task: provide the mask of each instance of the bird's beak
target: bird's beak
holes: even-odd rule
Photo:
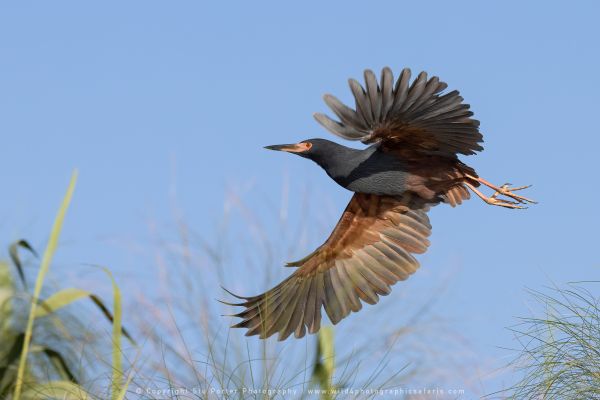
[[[306,145],[302,143],[297,143],[299,144],[290,144],[276,145],[266,146],[263,148],[271,150],[290,152],[293,153],[298,153],[306,151],[307,149]]]

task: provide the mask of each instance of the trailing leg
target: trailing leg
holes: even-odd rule
[[[510,183],[506,183],[500,186],[497,186],[484,179],[477,176],[467,175],[466,174],[467,182],[464,183],[476,194],[489,204],[493,204],[485,199],[491,199],[492,203],[495,200],[505,203],[512,204],[526,204],[528,203],[535,204],[536,201],[520,195],[513,193],[530,187],[531,185],[515,187],[510,187]],[[477,189],[474,187],[473,182],[477,182],[493,189],[495,192],[489,197],[484,196],[481,192],[477,193]],[[508,197],[516,201],[517,202],[506,201],[496,199],[500,195]],[[510,207],[513,208],[525,208],[523,207]]]

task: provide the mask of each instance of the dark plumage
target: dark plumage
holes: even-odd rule
[[[394,156],[379,150],[377,146],[373,146],[360,150],[347,147],[325,139],[311,139],[304,141],[313,144],[309,150],[296,154],[312,160],[324,169],[327,174],[336,182],[343,187],[354,192],[373,194],[402,195],[407,189],[408,163]]]
[[[324,100],[341,121],[336,121],[323,114],[314,114],[317,121],[334,134],[349,140],[359,140],[371,146],[361,150],[354,149],[323,139],[312,139],[289,145],[266,146],[270,149],[289,152],[312,160],[322,167],[334,181],[354,194],[336,227],[325,243],[304,259],[287,264],[298,268],[291,276],[264,294],[251,297],[236,296],[244,301],[232,305],[245,307],[244,311],[234,315],[243,319],[235,327],[248,328],[247,335],[259,335],[262,339],[279,332],[279,339],[283,340],[293,333],[298,337],[319,331],[322,307],[334,324],[350,313],[362,309],[362,303],[375,304],[380,296],[390,293],[390,286],[414,273],[420,265],[413,255],[426,252],[431,226],[426,213],[430,207],[442,201],[454,206],[469,198],[469,189],[489,204],[510,208],[524,208],[521,204],[534,202],[513,192],[527,187],[495,186],[478,176],[476,172],[458,159],[457,154],[469,155],[481,150],[482,135],[479,131],[479,124],[457,90],[442,94],[447,85],[435,77],[428,80],[424,71],[410,84],[410,70],[404,68],[395,84],[391,70],[383,68],[380,84],[371,70],[365,71],[366,89],[353,79],[349,83],[357,105],[354,111],[329,94]],[[482,184],[496,191],[490,196],[485,196],[477,188]],[[512,200],[503,200],[498,196],[506,196]]]

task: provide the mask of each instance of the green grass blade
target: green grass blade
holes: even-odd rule
[[[114,328],[114,317],[113,315],[98,296],[91,293],[90,298],[92,301],[100,310],[108,320],[112,323]],[[126,337],[132,344],[136,345],[135,341],[120,321],[120,327],[122,335]],[[119,293],[119,299],[120,297],[120,291]]]
[[[55,370],[59,372],[62,378],[77,384],[79,383],[77,379],[62,354],[57,351],[47,347],[43,347],[41,350],[46,356],[53,365]]]
[[[131,367],[127,378],[125,382],[125,383],[120,390],[117,395],[116,400],[124,400],[128,392],[128,389],[135,375],[135,369]],[[137,364],[139,358],[141,354],[141,352],[139,348],[135,358],[132,363],[132,366],[136,364]],[[139,390],[136,390],[136,394],[139,396]]]
[[[321,394],[321,399],[325,400],[329,400],[333,398],[333,376],[335,368],[335,357],[334,346],[333,329],[330,327],[323,327],[319,332],[317,346],[317,358],[312,376],[312,380],[317,383],[322,391]]]
[[[134,374],[132,373],[130,373],[125,383],[118,393],[115,399],[116,400],[124,400],[127,393],[128,388],[134,376]]]
[[[10,245],[9,250],[9,254],[11,259],[17,270],[24,287],[27,288],[27,284],[21,260],[19,256],[18,249],[23,248],[31,252],[33,255],[37,257],[37,254],[31,245],[25,240],[22,239]]]
[[[333,330],[331,327],[327,327],[321,331],[319,337],[319,346],[321,350],[323,361],[329,384],[331,384],[335,368],[335,358],[334,345]]]
[[[118,400],[122,392],[126,390],[128,383],[122,386],[124,376],[122,362],[122,348],[121,344],[122,328],[122,318],[121,295],[120,290],[112,274],[108,269],[103,267],[103,271],[110,277],[112,283],[113,293],[113,306],[114,310],[113,315],[112,346],[112,367],[111,398],[114,400]]]
[[[0,398],[8,397],[8,395],[14,387],[14,381],[16,377],[16,374],[14,366],[18,362],[24,340],[24,334],[19,334],[12,337],[7,337],[3,338],[3,347],[6,346],[2,351],[2,357],[0,361]]]
[[[89,298],[98,308],[112,325],[114,318],[112,314],[101,299],[97,295],[85,290],[77,288],[66,288],[52,295],[48,298],[42,301],[39,301],[39,307],[36,311],[35,319],[47,316],[83,298]],[[121,329],[122,334],[135,346],[135,342],[123,325]]]
[[[93,398],[80,386],[68,381],[51,381],[53,382],[41,383],[33,385],[23,392],[23,400],[46,400],[50,399],[71,400],[90,400]]]
[[[562,287],[554,286],[543,292],[529,291],[533,299],[541,306],[536,315],[520,318],[519,324],[511,328],[519,344],[516,357],[511,364],[520,374],[519,381],[510,388],[488,395],[507,394],[506,398],[515,399],[556,399],[567,400],[594,399],[600,398],[600,298],[597,293],[598,282],[578,282]]]
[[[41,263],[40,269],[37,276],[30,310],[27,322],[24,341],[19,363],[13,398],[13,400],[19,400],[21,395],[22,388],[27,358],[33,330],[33,326],[39,298],[45,277],[49,269],[50,264],[57,247],[60,234],[66,213],[70,204],[77,180],[77,170],[75,170],[72,175],[69,186],[54,222],[51,232],[48,244],[45,250]]]
[[[12,299],[14,295],[14,289],[8,264],[4,262],[0,262],[0,314],[2,317],[0,320],[0,342],[5,343],[8,335],[12,333],[10,327],[10,322],[12,315]]]
[[[87,298],[91,296],[91,292],[76,288],[66,288],[52,295],[48,298],[39,302],[40,307],[36,309],[35,318],[40,318],[55,312],[64,307],[82,298]]]

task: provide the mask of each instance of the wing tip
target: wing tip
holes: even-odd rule
[[[328,93],[323,96],[326,103],[342,121],[338,122],[322,113],[314,113],[313,117],[327,130],[335,135],[348,140],[360,140],[367,145],[376,141],[376,129],[390,119],[401,118],[404,123],[418,125],[423,122],[436,125],[426,128],[434,132],[439,131],[441,142],[444,135],[460,132],[459,128],[470,124],[479,134],[479,124],[477,120],[466,121],[461,119],[464,115],[459,110],[467,109],[471,106],[463,103],[463,99],[458,90],[443,93],[449,86],[435,75],[428,78],[427,71],[421,71],[411,83],[411,69],[407,67],[402,69],[394,85],[392,68],[384,66],[381,71],[381,77],[378,81],[372,69],[367,68],[363,72],[366,88],[357,79],[349,78],[348,83],[356,104],[355,110],[341,103],[334,95]],[[475,154],[471,151],[482,151],[481,147],[469,147],[465,144],[460,150],[443,150],[447,152],[461,154]],[[454,119],[447,117],[443,121],[439,119],[440,112],[447,116],[452,112],[461,114]],[[346,113],[342,117],[339,113]]]

